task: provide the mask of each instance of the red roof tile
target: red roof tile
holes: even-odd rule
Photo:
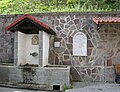
[[[118,17],[95,17],[91,19],[97,24],[104,23],[120,23],[120,18]]]
[[[49,31],[51,31],[49,32],[55,34],[55,32],[50,29],[50,27],[40,21],[36,19],[30,15],[28,14],[26,14],[17,19],[9,25],[6,27],[5,26],[5,30],[9,30],[23,20],[27,18],[31,20],[44,28]]]

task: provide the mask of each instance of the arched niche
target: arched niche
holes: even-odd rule
[[[35,34],[32,38],[32,45],[39,45],[39,37],[36,35]]]
[[[87,38],[85,34],[81,32],[79,32],[75,34],[73,38],[73,55],[76,56],[87,56]]]

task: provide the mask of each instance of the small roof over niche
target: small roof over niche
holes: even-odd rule
[[[30,15],[28,14],[26,14],[20,17],[14,21],[4,29],[7,30],[8,30],[12,32],[18,31],[28,34],[38,34],[40,29],[41,30],[42,30],[49,34],[50,34],[54,35],[55,33],[50,27],[40,21],[36,19]]]
[[[105,24],[108,23],[106,24],[116,23],[120,23],[120,18],[118,17],[95,17],[91,19],[97,24]]]

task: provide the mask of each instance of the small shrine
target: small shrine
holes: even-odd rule
[[[13,22],[8,26],[4,29],[12,32],[15,32],[14,39],[14,65],[26,65],[24,64],[34,65],[43,66],[48,65],[48,61],[49,47],[49,34],[52,35],[56,34],[55,33],[54,31],[49,28],[51,27],[49,27],[45,24],[40,21],[37,20],[30,15],[26,14],[22,16]]]

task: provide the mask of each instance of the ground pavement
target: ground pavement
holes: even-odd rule
[[[89,83],[85,82],[87,83],[73,83],[73,89],[66,90],[66,92],[120,92],[120,84],[110,83]]]
[[[44,91],[24,90],[24,89],[15,89],[16,88],[0,87],[0,92],[43,92]],[[45,91],[44,92],[45,92]]]
[[[0,87],[0,92],[56,92],[54,91],[44,91],[32,90],[22,89],[12,88],[4,87]],[[58,92],[58,91],[57,90],[57,92]]]
[[[71,85],[73,85],[73,89],[69,89],[65,91],[67,92],[120,92],[120,84],[111,83],[107,83],[93,82],[92,83],[88,82],[76,82]],[[0,92],[59,92],[57,91],[45,91],[31,90],[22,89],[12,88],[4,87],[0,87]]]

